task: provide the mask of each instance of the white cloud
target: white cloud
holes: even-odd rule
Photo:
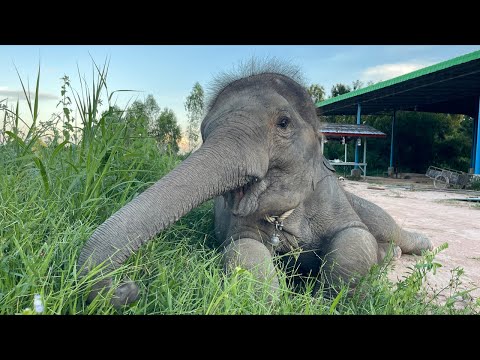
[[[26,99],[25,98],[25,95],[23,91],[24,90],[10,90],[9,91],[7,87],[0,87],[0,97],[5,97],[10,98],[15,100],[18,98],[22,100]],[[47,93],[45,93],[39,92],[38,97],[41,100],[54,100],[58,99],[58,96]],[[30,91],[30,95],[32,99],[36,98],[34,93]]]
[[[434,63],[415,63],[405,63],[387,64],[379,65],[367,68],[361,73],[361,77],[362,81],[366,82],[371,81],[375,82],[387,80],[399,76],[406,74],[433,64]]]

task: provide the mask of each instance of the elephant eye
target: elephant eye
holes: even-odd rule
[[[284,116],[280,117],[277,123],[277,127],[278,127],[282,129],[286,129],[289,125],[291,120],[287,116]]]

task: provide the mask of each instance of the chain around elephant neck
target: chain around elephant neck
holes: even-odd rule
[[[265,215],[265,220],[275,226],[273,233],[270,239],[270,241],[271,245],[275,247],[279,245],[280,244],[280,240],[278,236],[277,231],[282,231],[283,229],[283,222],[292,214],[295,209],[292,209],[287,211],[281,215],[277,216],[273,216]]]

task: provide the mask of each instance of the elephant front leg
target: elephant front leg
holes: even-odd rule
[[[279,283],[274,263],[270,252],[265,245],[258,241],[250,238],[242,238],[232,242],[226,246],[223,255],[223,260],[224,268],[227,273],[233,270],[238,266],[251,272],[256,279],[262,284],[267,284],[269,288],[269,300],[271,301],[278,296],[279,288]]]
[[[347,228],[335,234],[326,250],[325,258],[323,268],[324,274],[329,285],[333,287],[334,292],[338,291],[338,285],[343,282],[350,283],[350,287],[355,287],[359,279],[367,274],[373,265],[378,263],[378,247],[377,242],[371,233],[364,229],[360,228]]]

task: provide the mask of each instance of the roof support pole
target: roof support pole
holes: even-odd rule
[[[354,169],[358,169],[359,155],[359,151],[358,146],[356,141],[354,142],[355,146],[355,162]],[[359,102],[357,105],[357,125],[360,125],[361,123],[361,105]]]
[[[478,114],[476,118],[476,128],[475,148],[476,155],[475,156],[475,165],[474,170],[475,168],[474,174],[480,175],[480,147],[478,143],[480,138],[480,126],[478,126],[478,122],[480,115],[480,96],[479,99],[479,103]]]
[[[476,149],[477,141],[478,115],[473,117],[473,129],[472,140],[471,159],[471,163],[470,167],[472,170],[473,173],[475,166]]]
[[[396,110],[394,110],[393,113],[392,119],[391,138],[391,143],[390,162],[390,167],[393,167],[393,162],[394,144],[394,134],[396,115]]]
[[[364,177],[366,177],[366,155],[367,141],[367,137],[364,137],[363,145],[364,149],[362,150],[364,150],[363,155],[364,171]]]

